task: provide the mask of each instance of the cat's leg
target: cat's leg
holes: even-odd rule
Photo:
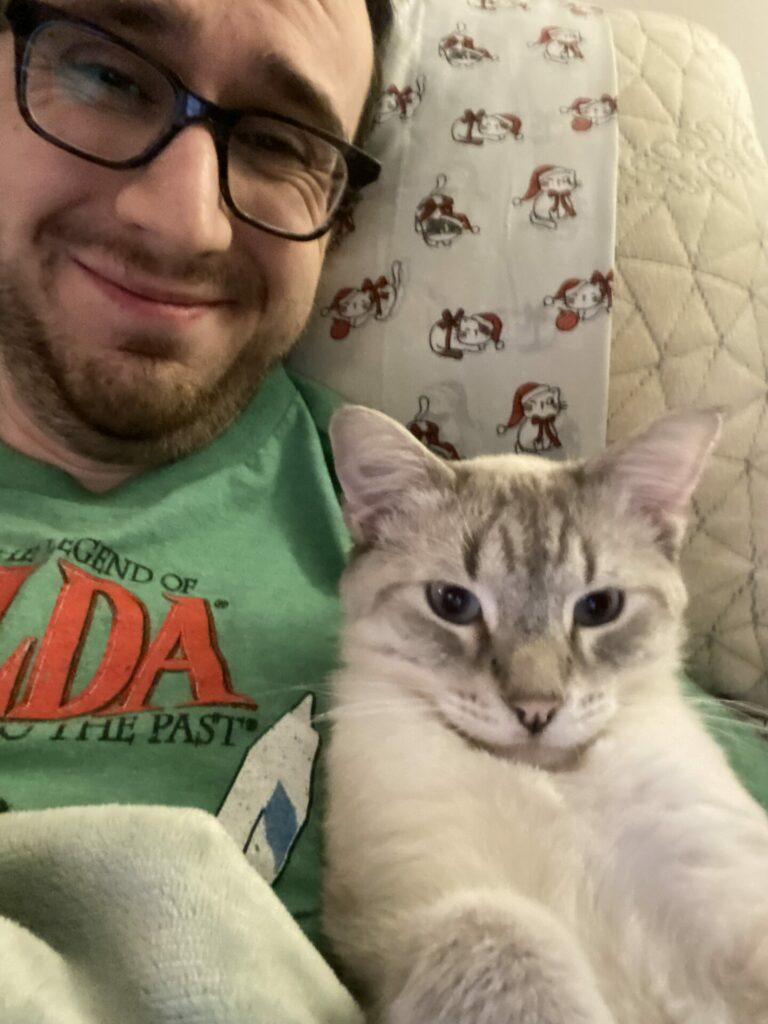
[[[615,1024],[600,994],[588,962],[568,932],[546,909],[508,892],[465,891],[435,907],[412,923],[412,941],[405,944],[402,971],[379,1014],[381,1024]]]

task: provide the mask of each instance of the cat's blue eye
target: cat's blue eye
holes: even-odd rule
[[[609,623],[618,618],[624,607],[625,596],[623,591],[617,588],[607,588],[589,593],[579,600],[574,607],[573,618],[575,624],[582,627],[595,627]]]
[[[482,610],[478,598],[470,591],[458,585],[444,582],[431,582],[426,585],[425,591],[428,604],[434,613],[445,620],[457,625],[468,625],[480,618]]]

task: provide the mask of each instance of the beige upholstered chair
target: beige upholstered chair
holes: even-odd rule
[[[690,595],[691,667],[696,679],[717,692],[768,705],[768,424],[766,417],[768,386],[768,165],[756,137],[748,91],[736,59],[710,32],[688,22],[658,14],[638,15],[620,11],[610,13],[617,53],[620,145],[616,279],[609,400],[608,440],[624,436],[667,409],[690,405],[719,405],[728,412],[723,437],[696,497],[694,522],[683,559]]]

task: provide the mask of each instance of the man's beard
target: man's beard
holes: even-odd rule
[[[300,332],[300,323],[282,336],[252,337],[217,380],[205,383],[171,378],[161,355],[174,347],[173,338],[156,331],[128,335],[122,348],[156,352],[158,357],[126,356],[130,374],[113,372],[95,357],[68,362],[58,354],[67,352],[65,342],[35,311],[11,265],[0,260],[0,362],[8,384],[42,430],[67,446],[71,451],[103,463],[148,466],[174,461],[202,448],[222,433],[245,408],[268,370],[287,352]],[[45,272],[47,294],[52,294],[50,263]]]

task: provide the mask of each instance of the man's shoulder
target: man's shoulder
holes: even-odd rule
[[[335,490],[340,494],[340,487],[335,474],[332,448],[330,442],[329,426],[332,415],[339,408],[346,403],[345,399],[336,392],[301,374],[292,369],[286,367],[286,371],[305,405],[318,433],[326,463],[333,478]]]

